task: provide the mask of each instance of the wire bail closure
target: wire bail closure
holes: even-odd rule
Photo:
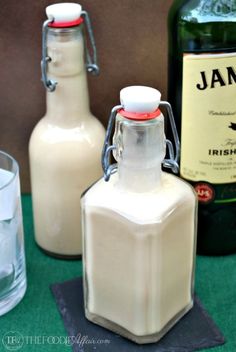
[[[86,38],[86,33],[87,32],[88,36],[88,40],[90,43],[92,54],[90,52],[86,39],[85,39],[85,45],[86,67],[87,71],[95,75],[99,74],[99,67],[97,61],[97,51],[94,37],[91,22],[88,13],[85,11],[81,11],[81,17],[83,17],[85,23],[86,29],[84,32],[84,38]],[[42,81],[47,91],[51,92],[55,91],[58,82],[57,82],[47,77],[47,66],[51,59],[48,55],[47,50],[47,37],[48,29],[49,25],[54,22],[54,17],[45,21],[44,22],[42,28],[42,54],[41,67]]]
[[[177,174],[179,171],[179,164],[178,164],[180,156],[180,143],[176,126],[173,113],[172,108],[169,102],[165,101],[161,101],[159,106],[165,107],[169,118],[173,136],[175,148],[170,140],[166,139],[166,143],[168,150],[169,158],[163,160],[162,165],[167,168],[171,169],[173,173]],[[117,163],[113,164],[110,164],[110,153],[115,149],[117,145],[111,144],[111,136],[115,121],[116,115],[123,107],[122,105],[116,105],[111,111],[109,119],[104,143],[102,153],[102,166],[104,173],[104,180],[109,181],[111,175],[115,173],[118,167]]]
[[[42,56],[41,65],[42,81],[47,91],[51,92],[55,91],[57,83],[57,82],[48,78],[47,73],[47,66],[51,59],[47,54],[47,39],[48,25],[51,23],[53,23],[54,19],[49,19],[45,21],[44,22],[42,28]]]
[[[92,51],[92,55],[90,53],[89,48],[87,44],[85,45],[86,65],[87,71],[95,75],[98,75],[99,73],[99,69],[97,57],[97,51],[94,36],[90,19],[88,14],[86,11],[82,11],[81,14],[81,15],[84,19],[86,28],[88,35],[88,39],[89,39]],[[86,38],[86,34],[84,37]]]

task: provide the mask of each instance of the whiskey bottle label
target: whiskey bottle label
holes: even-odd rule
[[[195,182],[203,180],[214,184],[231,183],[236,182],[236,53],[229,54],[184,54],[183,61],[183,80],[182,105],[181,157],[180,173],[182,177]]]

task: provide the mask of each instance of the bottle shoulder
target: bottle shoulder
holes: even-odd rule
[[[161,186],[156,188],[153,192],[141,193],[135,193],[120,189],[117,182],[118,177],[117,174],[111,176],[110,182],[105,182],[102,178],[88,190],[82,197],[82,206],[91,208],[109,209],[109,211],[113,211],[135,222],[146,224],[162,222],[174,212],[186,208],[195,208],[196,204],[196,196],[191,186],[179,178],[167,173],[163,173],[162,178]]]
[[[86,121],[86,122],[89,129],[89,126],[93,127],[100,131],[101,131],[102,135],[106,136],[105,135],[105,129],[103,125],[97,117],[91,114],[90,118],[87,120]]]
[[[63,125],[52,122],[45,116],[37,123],[32,132],[30,139],[30,143],[38,143],[53,144],[71,142],[90,144],[93,145],[99,143],[99,145],[103,143],[105,134],[105,130],[100,121],[91,115],[90,117],[80,121],[74,123],[69,125]]]

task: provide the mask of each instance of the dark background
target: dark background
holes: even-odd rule
[[[152,86],[160,90],[164,99],[166,98],[167,74],[167,14],[172,0],[83,0],[79,2],[85,10],[89,12],[93,27],[97,46],[100,69],[101,74],[97,77],[89,76],[89,85],[91,105],[91,111],[106,125],[111,108],[119,102],[119,90],[128,85],[139,84]],[[28,143],[31,132],[38,120],[45,114],[45,90],[41,82],[40,62],[41,58],[41,26],[46,17],[44,9],[47,5],[61,1],[37,0],[0,0],[0,149],[9,153],[19,161],[22,192],[30,192],[28,157]]]

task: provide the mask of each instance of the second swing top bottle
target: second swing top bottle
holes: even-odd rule
[[[175,149],[170,141],[166,141],[164,133],[164,117],[158,106],[166,107],[170,114],[172,126],[175,127],[170,105],[166,102],[160,102],[161,95],[156,89],[140,86],[132,86],[121,90],[121,105],[114,107],[110,118],[103,151],[103,164],[105,180],[101,179],[84,193],[81,199],[82,208],[84,248],[83,262],[84,274],[85,315],[91,321],[141,344],[156,342],[193,306],[193,289],[195,256],[196,210],[196,196],[192,188],[182,180],[161,170],[162,163],[176,172],[178,168],[178,136],[174,128]],[[112,152],[118,164],[109,165],[109,152]],[[167,144],[170,156],[169,160],[164,158]],[[112,124],[115,124],[115,131],[111,145]]]
[[[31,179],[35,233],[36,242],[44,251],[55,256],[73,258],[81,255],[80,212],[80,195],[89,185],[101,176],[100,157],[104,135],[104,130],[100,122],[90,113],[86,73],[86,68],[84,60],[84,51],[87,61],[87,70],[92,71],[97,71],[95,46],[88,16],[81,8],[79,4],[70,3],[62,4],[49,5],[46,9],[48,18],[43,27],[43,44],[42,79],[47,90],[47,110],[45,115],[38,123],[32,133],[29,146]],[[91,45],[94,50],[92,60],[88,50],[84,49],[83,26],[84,21],[89,27],[88,31]]]

